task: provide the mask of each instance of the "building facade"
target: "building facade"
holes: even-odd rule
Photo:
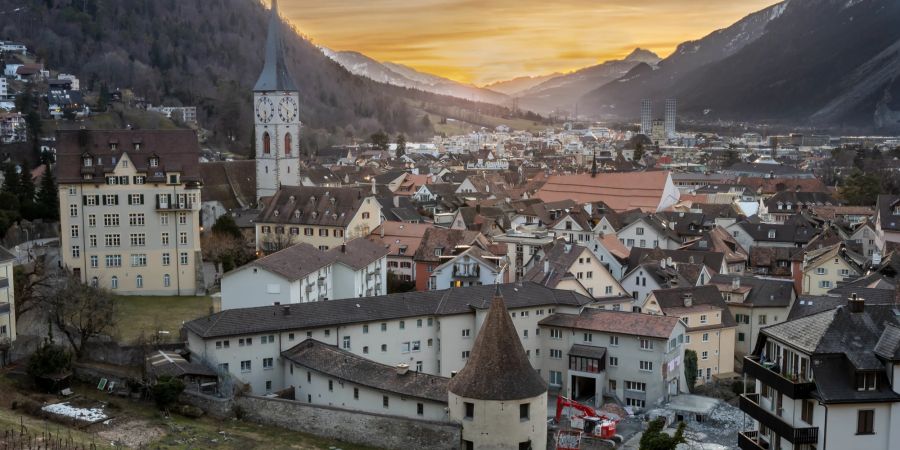
[[[97,131],[57,131],[58,185],[60,202],[61,252],[63,266],[79,279],[123,295],[196,295],[202,284],[200,241],[200,206],[199,147],[195,133],[189,130],[167,131]]]

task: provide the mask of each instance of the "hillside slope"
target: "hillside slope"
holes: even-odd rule
[[[73,2],[29,0],[0,0],[4,38],[24,42],[40,56],[50,69],[77,74],[84,88],[96,90],[104,82],[112,89],[130,89],[152,103],[197,105],[200,122],[213,132],[212,140],[245,149],[249,148],[253,127],[251,89],[262,67],[268,12],[260,2],[252,0],[89,0]],[[302,134],[302,144],[309,152],[347,136],[365,136],[380,129],[393,133],[402,132],[423,138],[432,136],[433,130],[403,99],[413,99],[417,102],[450,105],[494,115],[510,114],[506,109],[382,84],[353,75],[331,60],[294,30],[283,34],[286,62],[300,91],[302,120],[307,131]]]

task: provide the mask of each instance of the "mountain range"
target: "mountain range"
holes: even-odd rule
[[[582,110],[598,117],[637,118],[642,98],[649,98],[659,105],[665,98],[677,98],[680,115],[702,122],[729,121],[754,121],[834,128],[894,130],[900,128],[900,3],[893,0],[788,0],[750,15],[729,27],[712,33],[698,40],[681,43],[674,53],[653,67],[642,63],[619,79],[594,89],[579,100]]]

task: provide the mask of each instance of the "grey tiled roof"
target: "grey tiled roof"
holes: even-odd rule
[[[210,338],[293,330],[297,330],[389,320],[420,316],[442,316],[468,313],[476,309],[483,309],[489,307],[495,286],[485,285],[433,291],[400,293],[373,297],[343,299],[275,306],[268,306],[226,310],[185,323],[186,329],[204,338]],[[500,285],[508,308],[514,309],[534,306],[553,305],[581,306],[590,303],[591,299],[571,291],[546,288],[535,283],[526,282]]]
[[[300,243],[266,256],[235,270],[245,270],[245,267],[259,267],[282,276],[292,281],[302,278],[328,265],[339,262],[357,270],[363,268],[388,254],[388,248],[383,245],[364,238],[358,238],[348,242],[344,245],[334,247],[326,251],[322,251],[307,243]]]
[[[796,320],[785,322],[763,328],[760,332],[789,344],[807,353],[812,354],[825,334],[831,324],[836,310],[830,310],[801,318]]]
[[[398,373],[397,368],[376,362],[313,339],[306,339],[295,346],[282,352],[282,356],[289,361],[337,379],[395,394],[446,403],[448,378],[428,374],[409,371],[402,375]]]
[[[491,305],[473,345],[470,357],[461,371],[449,381],[448,390],[462,398],[500,401],[529,399],[547,392],[547,384],[532,366],[524,350],[515,327],[505,305],[503,296],[498,289],[491,301]]]
[[[780,279],[729,274],[715,274],[711,279],[710,283],[720,285],[731,285],[735,277],[740,278],[740,282],[742,287],[750,286],[751,290],[747,298],[742,304],[758,307],[786,307],[790,305],[794,289],[794,284],[792,280],[786,279]]]

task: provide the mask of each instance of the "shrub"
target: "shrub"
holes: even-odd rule
[[[72,354],[62,346],[51,344],[45,344],[32,354],[28,362],[26,370],[29,376],[32,377],[38,386],[45,390],[52,388],[52,384],[47,378],[52,375],[68,372],[71,368],[72,364]]]
[[[181,380],[167,376],[163,376],[158,379],[156,384],[151,389],[151,396],[159,409],[164,409],[170,407],[175,403],[185,387],[184,383]]]

